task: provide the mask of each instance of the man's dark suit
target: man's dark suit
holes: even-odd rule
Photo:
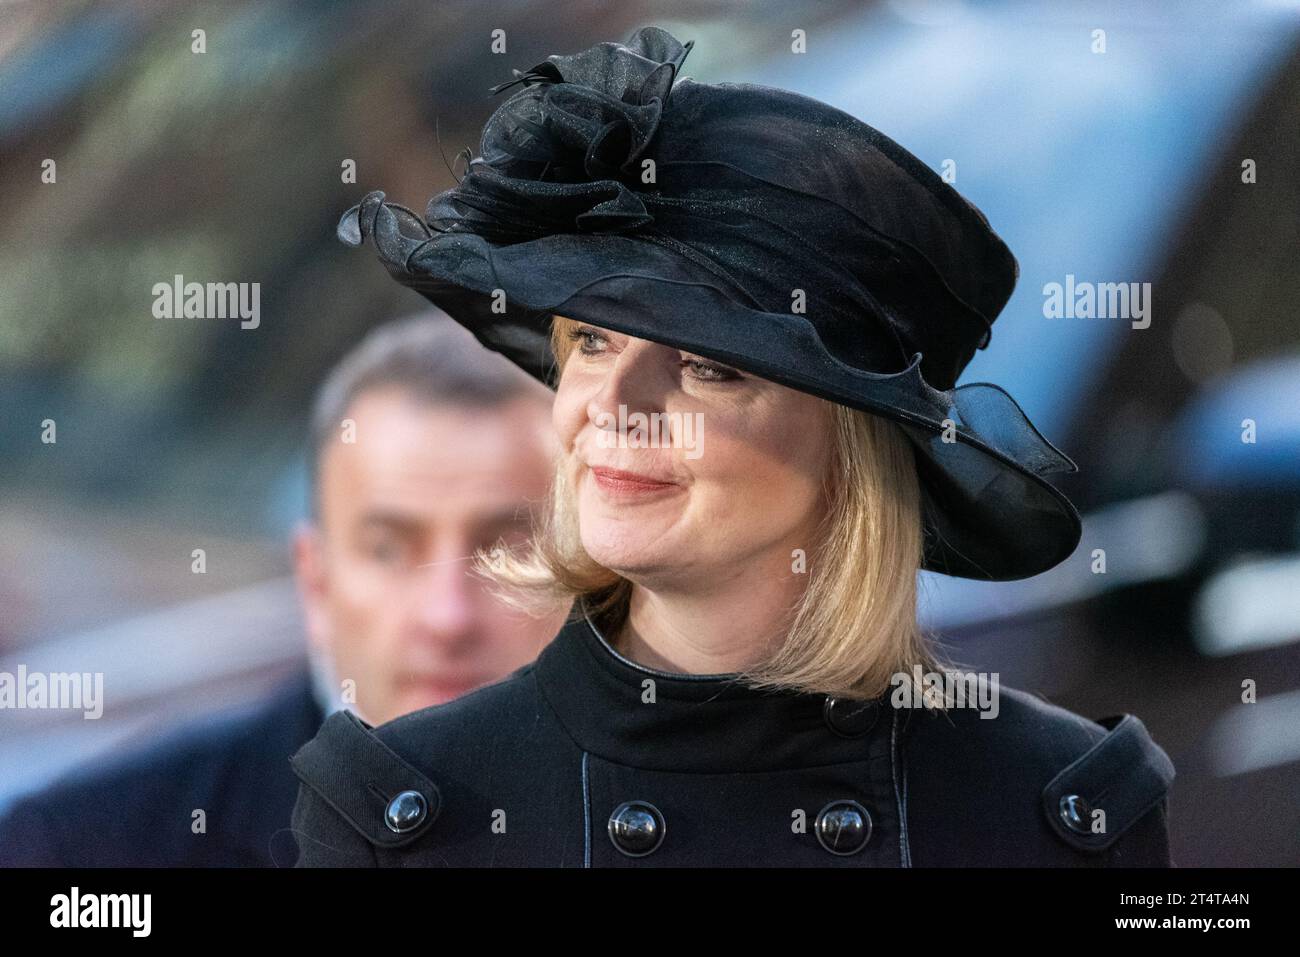
[[[140,866],[292,866],[296,849],[288,829],[298,785],[288,758],[317,733],[324,716],[312,692],[310,673],[305,668],[256,706],[179,729],[157,745],[116,758],[111,765],[69,774],[42,791],[19,799],[0,820],[0,866]],[[195,810],[205,812],[207,833],[194,833]]]

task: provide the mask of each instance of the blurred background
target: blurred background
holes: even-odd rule
[[[1300,316],[1300,5],[1294,2],[1041,3],[784,0],[777,2],[244,2],[41,2],[0,4],[0,650],[0,670],[103,672],[109,706],[96,722],[70,711],[0,710],[0,806],[76,764],[155,737],[175,720],[255,699],[302,662],[304,635],[290,576],[288,535],[306,508],[305,446],[308,403],[324,372],[374,323],[423,305],[372,260],[334,239],[339,215],[372,188],[415,210],[454,182],[450,165],[501,100],[487,90],[544,59],[655,24],[694,44],[683,73],[701,82],[757,82],[792,89],[838,106],[894,137],[981,208],[1021,262],[1018,290],[960,381],[1000,383],[1080,472],[1053,478],[1085,515],[1084,539],[1074,557],[1028,582],[985,584],[925,575],[922,613],[956,659],[1090,717],[1136,712],[1178,768],[1169,803],[1175,864],[1249,866],[1300,864]],[[254,330],[233,319],[154,319],[152,287],[177,275],[261,283],[261,322]],[[1151,321],[1044,317],[1044,285],[1077,282],[1151,283]],[[490,52],[492,30],[505,30],[507,53]],[[40,441],[45,419],[57,421],[57,444]],[[791,52],[792,30],[806,31],[807,53]],[[205,30],[207,53],[191,53],[193,30]],[[193,549],[206,550],[206,573],[192,572]],[[44,160],[57,160],[57,182],[42,182]],[[356,184],[341,179],[345,159],[357,162]]]

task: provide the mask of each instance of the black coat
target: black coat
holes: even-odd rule
[[[1169,866],[1165,797],[1174,767],[1135,716],[1120,716],[1096,723],[1018,691],[1002,688],[999,716],[991,721],[966,708],[942,714],[890,707],[887,694],[875,702],[833,702],[820,695],[755,691],[717,678],[657,672],[620,657],[585,617],[567,624],[533,664],[457,700],[409,714],[374,729],[347,710],[335,713],[291,761],[302,784],[292,816],[300,866],[961,866],[966,865]],[[1087,827],[1095,809],[1104,811],[1104,834]]]
[[[114,759],[110,766],[72,772],[36,794],[19,799],[0,821],[0,866],[152,867],[157,866],[285,866],[294,859],[294,843],[287,830],[298,786],[288,763],[290,756],[312,738],[322,723],[322,710],[314,698],[309,672],[304,669],[255,706],[178,729],[161,742]],[[192,812],[201,808],[206,813],[206,833],[192,833]]]

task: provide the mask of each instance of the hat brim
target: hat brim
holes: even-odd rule
[[[1078,466],[1040,434],[1012,397],[995,384],[972,383],[941,391],[924,382],[917,352],[906,370],[874,374],[848,365],[826,350],[810,322],[797,313],[772,313],[744,303],[726,281],[674,249],[639,236],[612,234],[556,234],[500,247],[471,232],[432,233],[416,215],[375,193],[347,212],[339,223],[339,238],[356,247],[370,235],[388,272],[469,329],[484,346],[500,353],[553,389],[555,362],[549,346],[551,316],[559,314],[707,357],[780,384],[899,422],[914,448],[921,490],[926,539],[923,569],[956,577],[996,581],[1025,579],[1057,565],[1073,552],[1081,537],[1081,518],[1071,502],[1042,475],[1076,471]]]

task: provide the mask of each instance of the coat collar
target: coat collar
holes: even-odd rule
[[[753,689],[737,681],[735,675],[695,675],[661,671],[643,666],[617,653],[578,602],[569,621],[537,658],[536,674],[542,693],[571,737],[585,751],[617,763],[654,770],[711,773],[743,773],[814,767],[866,760],[883,761],[882,771],[891,775],[900,715],[889,706],[888,693],[871,701],[834,700],[826,695]]]

